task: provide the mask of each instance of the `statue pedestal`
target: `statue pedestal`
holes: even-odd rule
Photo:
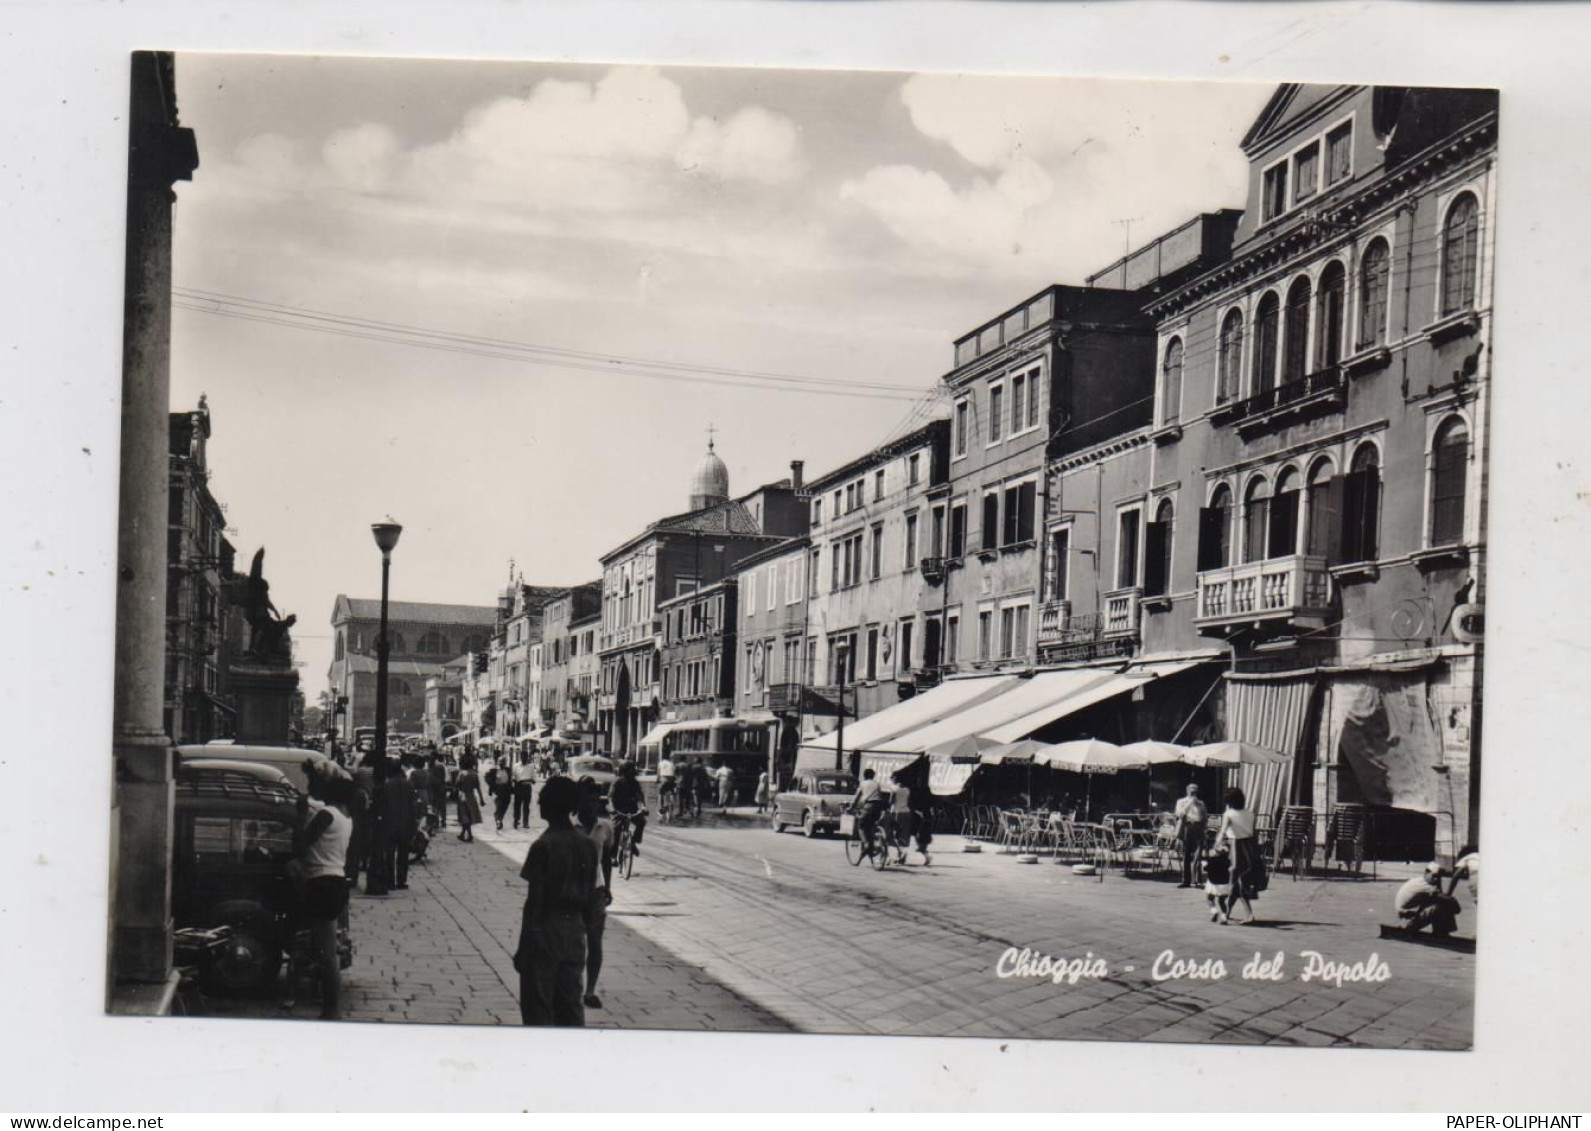
[[[299,675],[290,667],[253,663],[246,660],[232,665],[229,674],[230,687],[236,706],[236,741],[242,744],[281,746],[289,745],[292,697],[299,684]]]

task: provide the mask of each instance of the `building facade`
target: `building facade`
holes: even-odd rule
[[[737,647],[737,579],[728,578],[659,604],[661,677],[660,722],[672,722],[727,717],[733,713]]]
[[[420,734],[424,728],[427,680],[444,675],[443,665],[463,652],[485,652],[498,622],[497,607],[389,601],[389,663],[388,710],[389,729],[401,734]],[[380,613],[380,599],[351,598],[340,594],[336,599],[331,619],[334,637],[328,682],[335,695],[347,697],[346,711],[340,716],[341,740],[351,744],[357,727],[374,726],[378,667],[376,650]]]
[[[1247,205],[1223,262],[1155,289],[1146,305],[1157,321],[1153,419],[1049,463],[1039,657],[1049,663],[1211,657],[1224,678],[1197,710],[1184,698],[1157,738],[1218,737],[1251,741],[1292,755],[1289,767],[1240,775],[1258,811],[1275,816],[1285,804],[1309,808],[1323,837],[1347,806],[1369,810],[1378,851],[1416,858],[1447,854],[1475,836],[1483,615],[1486,427],[1496,175],[1496,95],[1485,92],[1293,85],[1280,87],[1243,142],[1252,167]]]
[[[740,559],[779,540],[806,532],[807,508],[800,496],[799,465],[793,465],[792,479],[769,484],[739,498],[730,498],[728,471],[710,444],[693,473],[688,497],[693,510],[656,521],[602,557],[602,621],[598,639],[601,667],[598,713],[606,752],[629,754],[661,716],[661,603],[731,577]]]
[[[1229,690],[1228,715],[1235,732],[1253,718],[1285,716],[1288,697],[1309,703],[1296,722],[1298,761],[1288,793],[1323,813],[1347,801],[1382,810],[1383,831],[1403,827],[1411,846],[1428,839],[1446,853],[1473,836],[1477,743],[1493,250],[1496,212],[1496,93],[1385,87],[1281,86],[1243,141],[1251,169],[1248,202],[1228,264],[1159,298],[1155,468],[1142,513],[1165,530],[1169,601],[1145,629],[1153,637],[1223,641],[1238,660],[1273,669],[1265,679],[1235,681]]]
[[[824,688],[847,687],[846,708],[861,717],[894,704],[939,664],[937,631],[944,574],[942,557],[932,551],[934,522],[944,523],[943,489],[948,480],[949,424],[937,420],[810,482],[811,527],[807,569],[798,573],[784,555],[744,577],[743,601],[768,613],[800,606],[803,581],[808,593],[805,617],[811,675]],[[820,730],[837,716],[818,716],[813,719]]]
[[[576,625],[587,621],[600,612],[601,582],[591,582],[566,590],[547,602],[542,612],[542,649],[540,659],[539,696],[535,699],[537,728],[571,732],[576,729],[573,699],[582,695],[573,684],[573,667],[591,630],[587,625],[576,630]],[[578,727],[584,729],[585,708],[582,702]],[[590,696],[588,686],[583,695]]]
[[[210,489],[207,450],[212,428],[210,412],[203,396],[194,412],[170,413],[168,477],[169,505],[167,546],[165,724],[174,743],[201,743],[235,734],[237,711],[227,681],[228,658],[248,648],[248,631],[240,612],[229,599],[235,578],[233,547],[225,536],[226,517]]]

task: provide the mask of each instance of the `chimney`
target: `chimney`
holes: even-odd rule
[[[791,471],[790,477],[792,490],[799,493],[803,488],[804,479],[803,481],[804,460],[792,460],[790,465]]]

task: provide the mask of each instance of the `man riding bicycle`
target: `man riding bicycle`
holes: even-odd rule
[[[860,830],[864,845],[870,850],[874,850],[877,827],[887,805],[887,801],[876,778],[875,771],[871,768],[863,769],[862,780],[852,800],[852,807],[860,813]]]
[[[619,768],[619,776],[610,789],[609,801],[617,832],[621,821],[628,822],[633,830],[632,842],[638,856],[647,817],[643,790],[637,778],[637,769],[633,761],[626,760]]]

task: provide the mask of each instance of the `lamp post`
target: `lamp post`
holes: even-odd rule
[[[403,528],[398,523],[389,521],[372,525],[372,535],[382,555],[382,577],[379,628],[377,642],[378,676],[376,702],[374,775],[378,785],[385,781],[387,769],[386,762],[389,645],[388,634],[388,602],[391,553],[397,544]]]

